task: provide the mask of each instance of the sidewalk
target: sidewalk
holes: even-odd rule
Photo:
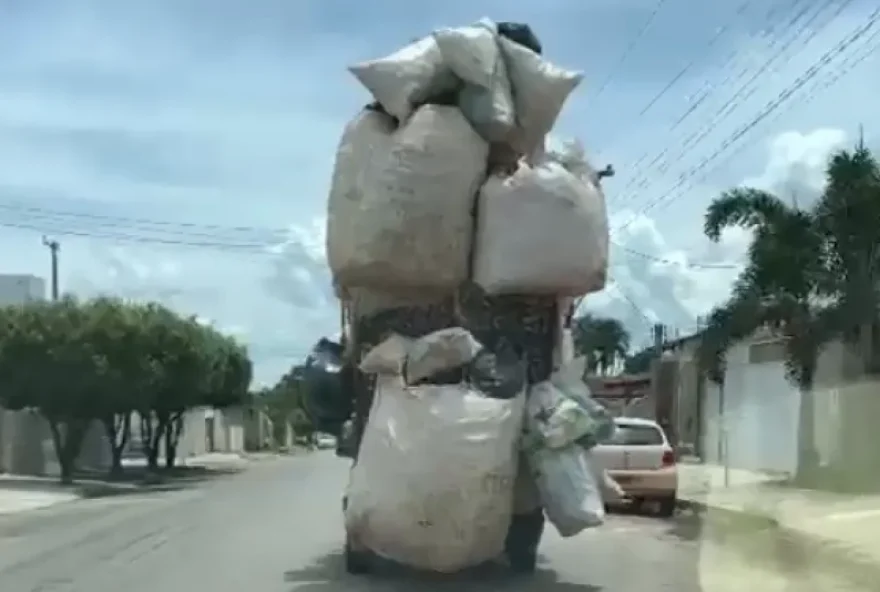
[[[747,471],[729,470],[726,475],[723,467],[709,465],[684,463],[679,465],[680,477],[680,498],[711,510],[715,509],[744,513],[771,519],[784,529],[803,535],[848,556],[862,564],[873,564],[880,571],[880,495],[847,495],[799,489],[781,485],[771,476]]]
[[[16,489],[4,489],[0,488],[0,515],[11,514],[33,510],[79,499],[78,495],[72,492],[54,491],[32,491]]]

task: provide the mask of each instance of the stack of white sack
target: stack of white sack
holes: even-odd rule
[[[328,205],[327,228],[327,255],[336,283],[345,290],[370,289],[394,293],[454,292],[468,278],[473,242],[477,194],[505,191],[494,182],[481,192],[494,154],[530,155],[543,152],[544,141],[569,95],[581,81],[581,74],[555,66],[530,49],[499,35],[494,22],[483,20],[469,27],[442,29],[386,57],[352,66],[350,70],[371,93],[381,107],[367,108],[347,126],[339,146]],[[536,190],[533,198],[509,197],[528,202],[525,206],[512,202],[513,213],[498,212],[500,200],[488,198],[487,214],[506,224],[527,213],[542,198],[548,210],[560,210],[554,202],[578,200],[592,204],[596,196],[584,197],[587,185],[557,164],[541,163],[514,175],[512,184],[526,177]],[[497,283],[497,249],[511,246],[493,236],[491,228],[481,237],[482,269],[491,289]],[[552,242],[558,231],[547,232],[548,219],[564,224],[565,216],[540,214],[527,222],[548,239],[542,250],[558,253],[560,247]],[[520,292],[548,291],[546,286],[523,285],[522,273],[512,281],[501,280],[502,289],[523,288]],[[576,286],[566,279],[564,290],[597,285],[595,276],[586,281],[579,273]],[[581,227],[577,234],[593,231],[592,227]],[[577,206],[597,212],[597,206]],[[590,261],[602,257],[588,253]]]
[[[471,362],[481,347],[466,330],[455,327],[414,340],[393,336],[370,351],[360,365],[363,372],[378,375],[375,396],[363,437],[358,458],[351,472],[345,518],[348,535],[358,545],[378,555],[412,567],[440,572],[453,572],[494,559],[502,553],[512,513],[513,487],[517,472],[518,446],[523,421],[524,393],[510,399],[492,399],[466,383],[441,385],[410,385],[424,377]]]
[[[592,460],[590,451],[580,444],[585,440],[602,440],[611,435],[614,429],[613,418],[597,403],[591,399],[588,388],[581,378],[584,360],[578,359],[559,370],[548,380],[531,387],[527,402],[523,445],[529,468],[535,480],[542,505],[548,518],[562,537],[570,537],[585,529],[601,525],[604,520],[604,497],[618,493],[615,486]]]

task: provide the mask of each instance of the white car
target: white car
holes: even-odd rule
[[[336,447],[336,438],[329,434],[322,434],[317,434],[316,440],[316,444],[319,449],[328,449]]]
[[[593,448],[593,457],[620,486],[629,499],[641,506],[648,501],[658,502],[659,506],[659,513],[664,516],[673,516],[676,507],[678,476],[675,453],[664,431],[657,422],[645,419],[628,417],[615,418],[616,430],[612,439]]]

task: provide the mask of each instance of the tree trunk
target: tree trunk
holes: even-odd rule
[[[183,415],[182,411],[174,414],[165,430],[165,434],[166,468],[170,469],[175,466],[177,453],[179,442],[184,428]]]
[[[111,477],[118,477],[123,473],[122,464],[122,455],[130,437],[131,429],[131,412],[112,415],[105,417],[101,420],[105,430],[106,437],[110,447],[111,455],[111,464],[110,473]]]
[[[800,403],[798,429],[798,459],[796,480],[801,484],[808,485],[812,482],[819,464],[819,457],[815,440],[815,396],[812,381],[800,385],[801,398]]]
[[[159,467],[159,457],[164,439],[165,433],[168,426],[168,415],[164,413],[155,413],[155,423],[151,425],[151,436],[148,446],[148,453],[147,457],[148,467],[150,471],[158,471]]]
[[[69,419],[65,420],[47,417],[53,440],[53,444],[60,469],[60,480],[62,484],[68,485],[73,483],[76,461],[79,454],[87,423],[77,419]]]

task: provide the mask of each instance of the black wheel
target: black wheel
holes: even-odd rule
[[[368,574],[371,570],[371,556],[368,551],[355,550],[348,539],[345,546],[345,554],[346,570],[349,574],[358,575]]]
[[[671,517],[674,515],[677,504],[676,495],[665,497],[659,500],[658,515],[666,518]]]

